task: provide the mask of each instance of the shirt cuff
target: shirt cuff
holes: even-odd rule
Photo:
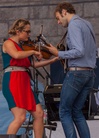
[[[64,55],[64,51],[59,51],[58,53],[58,57],[63,59],[64,57],[65,59]]]

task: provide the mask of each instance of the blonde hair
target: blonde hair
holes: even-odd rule
[[[12,26],[9,30],[8,33],[12,35],[16,35],[16,30],[22,31],[23,30],[25,26],[29,24],[30,26],[30,22],[28,20],[24,19],[19,19],[15,21]]]

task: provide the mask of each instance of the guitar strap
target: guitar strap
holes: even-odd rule
[[[64,73],[66,73],[68,68],[68,59],[62,59],[60,60],[64,68]],[[60,49],[61,49],[61,45],[65,44],[64,43],[64,40],[67,34],[67,30],[64,35],[60,41],[57,45],[57,48]],[[66,45],[64,50],[68,50],[68,46]],[[62,50],[63,52],[63,49]]]
[[[57,45],[57,49],[59,47],[60,49],[60,45],[64,43],[64,40],[67,34],[67,30],[64,35],[60,41]]]

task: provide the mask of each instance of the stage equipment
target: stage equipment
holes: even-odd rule
[[[49,138],[51,138],[52,131],[53,131],[54,129],[55,131],[57,126],[48,124],[46,125],[44,125],[44,131],[43,138],[47,138],[46,133],[46,132],[45,128],[50,130]],[[30,125],[26,126],[28,125],[24,125],[20,126],[23,128],[27,128],[28,126],[29,130],[33,130],[33,125],[31,123]],[[33,134],[33,138],[34,138],[34,132]],[[5,136],[4,138],[6,138]],[[21,138],[20,136],[19,138]],[[0,138],[1,138],[1,137],[0,136]],[[2,136],[2,138],[3,138],[3,137]],[[7,136],[7,138],[8,138],[8,137]],[[11,138],[12,138],[12,137],[11,136]],[[23,138],[23,137],[22,136],[22,138]],[[24,136],[24,138],[25,138],[25,137]]]
[[[44,91],[45,104],[47,108],[48,118],[48,120],[53,121],[59,121],[59,108],[60,98],[60,94],[62,86],[62,84],[56,84],[47,86],[46,87]]]
[[[99,120],[99,97],[98,99],[99,95],[99,58],[97,58],[96,63],[96,68],[94,69],[95,75],[95,82],[93,88],[93,89],[90,94],[89,99],[89,111],[88,116],[89,114],[89,119],[94,120]]]
[[[96,93],[98,93],[99,91],[98,89],[93,89],[90,94],[89,97],[89,104],[88,117],[89,120],[99,120],[99,114],[98,105],[97,105],[95,97]]]
[[[0,137],[1,138],[30,138],[25,134],[20,135],[8,134],[3,134],[5,135],[1,134]]]
[[[95,78],[94,89],[98,89],[99,85],[99,58],[97,58],[96,63],[96,68],[94,69],[95,73]]]

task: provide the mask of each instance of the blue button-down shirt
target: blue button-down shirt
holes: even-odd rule
[[[70,21],[68,27],[68,32],[66,38],[66,42],[68,46],[69,50],[67,51],[59,51],[58,56],[63,59],[68,59],[68,67],[88,67],[95,68],[96,62],[96,45],[94,32],[92,28],[92,25],[87,21],[83,19],[76,15],[74,15]]]

